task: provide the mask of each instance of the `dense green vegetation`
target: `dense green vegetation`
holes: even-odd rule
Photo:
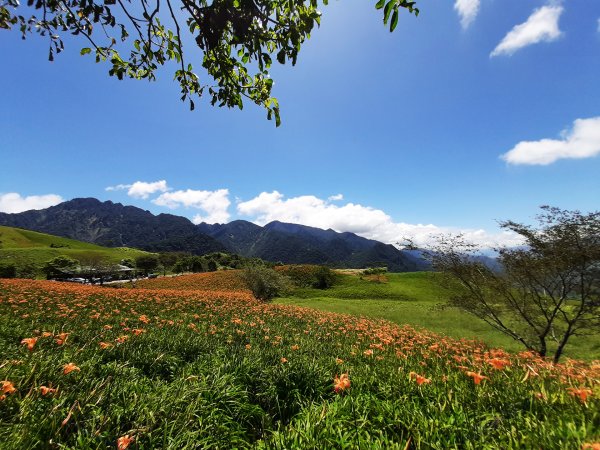
[[[458,338],[480,339],[488,344],[514,350],[524,350],[522,345],[491,327],[481,320],[456,308],[447,307],[446,303],[451,293],[439,286],[435,279],[436,275],[430,272],[417,272],[415,273],[390,273],[385,276],[386,282],[378,282],[376,277],[361,277],[357,275],[340,275],[335,285],[328,290],[297,289],[289,297],[278,299],[278,303],[309,307],[332,312],[346,313],[390,320],[398,324],[407,324]],[[583,337],[575,336],[565,352],[567,357],[594,359],[600,358],[600,337],[596,336]]]
[[[231,277],[233,271],[226,271],[163,279],[173,284],[182,279],[186,290],[112,289],[46,281],[0,280],[0,447],[7,449],[40,448],[131,448],[198,449],[218,448],[297,449],[447,449],[515,448],[582,449],[600,439],[600,404],[598,398],[599,366],[576,362],[555,366],[527,352],[516,355],[386,322],[255,301],[247,291],[225,288],[221,274]],[[208,278],[219,291],[194,291],[192,278]],[[411,292],[420,290],[416,282]]]

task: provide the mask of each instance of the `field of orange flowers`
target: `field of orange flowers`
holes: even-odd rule
[[[245,285],[241,277],[239,270],[227,270],[225,271],[220,271],[189,274],[171,277],[162,277],[158,278],[141,280],[136,282],[136,287],[146,289],[168,289],[189,290],[212,291],[217,290],[240,291],[246,290]]]
[[[524,448],[595,449],[600,441],[600,363],[569,361],[555,366],[527,352],[512,354],[471,341],[454,340],[385,322],[294,307],[259,303],[247,291],[223,285],[217,290],[178,288],[192,278],[179,277],[153,281],[154,288],[116,289],[27,280],[0,280],[0,448],[173,448],[348,448],[420,449],[431,448]]]

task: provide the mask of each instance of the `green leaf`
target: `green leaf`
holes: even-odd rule
[[[83,55],[91,53],[91,48],[82,48],[80,52],[81,55]]]
[[[391,0],[385,5],[384,14],[384,24],[387,24],[390,14],[395,3],[395,0]]]
[[[384,4],[385,4],[385,0],[379,0],[376,4],[376,6],[375,4],[376,9],[380,9],[383,8]]]
[[[393,32],[396,27],[398,23],[398,21],[399,13],[397,9],[395,9],[392,15],[392,17],[390,25],[390,32]]]

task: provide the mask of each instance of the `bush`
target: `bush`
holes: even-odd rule
[[[287,276],[291,279],[295,286],[302,288],[310,288],[325,289],[329,288],[335,283],[336,275],[330,268],[324,266],[314,265],[289,265],[275,268],[278,272]]]
[[[14,263],[10,262],[0,262],[0,278],[15,278],[16,276],[16,267]]]
[[[251,290],[255,298],[262,301],[268,301],[289,291],[291,282],[289,278],[270,268],[258,266],[245,268],[241,273],[242,280],[248,289]]]
[[[78,261],[65,255],[60,255],[44,263],[42,270],[46,275],[48,279],[56,277],[60,277],[65,275],[71,273],[77,269],[79,265]]]
[[[38,276],[39,268],[35,264],[31,263],[25,263],[17,268],[17,274],[18,278],[29,279],[34,279]]]

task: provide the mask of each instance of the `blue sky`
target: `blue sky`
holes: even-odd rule
[[[193,113],[180,100],[169,69],[159,72],[158,82],[120,81],[107,76],[108,67],[78,54],[84,43],[66,40],[67,49],[51,63],[47,61],[47,41],[34,36],[22,42],[17,32],[0,31],[0,54],[4,63],[0,75],[0,153],[3,167],[0,179],[0,211],[13,212],[42,207],[76,197],[92,197],[135,205],[154,212],[170,212],[197,220],[226,221],[240,218],[261,223],[276,219],[353,232],[392,243],[408,236],[421,240],[430,233],[463,230],[477,242],[511,242],[512,237],[498,234],[496,219],[531,220],[541,204],[588,211],[600,208],[600,2],[585,0],[548,1],[544,0],[471,0],[420,2],[421,16],[402,15],[394,34],[384,27],[374,1],[344,0],[322,7],[322,24],[302,49],[297,66],[278,66],[273,69],[274,93],[281,103],[283,124],[277,129],[260,108],[247,103],[243,111],[214,108],[201,100]]]

